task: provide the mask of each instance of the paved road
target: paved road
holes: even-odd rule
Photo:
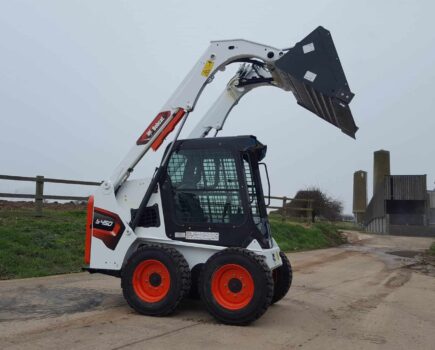
[[[415,253],[428,247],[432,239],[363,235],[351,234],[353,244],[337,248],[290,254],[295,270],[294,284],[287,297],[269,309],[261,319],[247,327],[222,326],[210,317],[199,302],[185,301],[174,316],[162,318],[154,318],[137,315],[125,303],[121,295],[118,279],[99,275],[79,274],[0,282],[0,349],[182,349],[294,349],[433,349],[435,345],[435,279],[426,268],[416,264]]]

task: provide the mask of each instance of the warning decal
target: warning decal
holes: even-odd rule
[[[219,241],[219,233],[217,232],[205,232],[191,231],[187,231],[186,233],[186,237],[184,237],[188,240],[200,240],[215,241]]]
[[[213,68],[214,64],[214,62],[210,60],[207,60],[205,63],[201,73],[202,76],[207,77],[209,76]]]

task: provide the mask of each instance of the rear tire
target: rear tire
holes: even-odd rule
[[[188,298],[195,300],[200,300],[199,287],[199,278],[203,268],[204,264],[198,264],[192,268],[191,273],[191,288],[189,293]]]
[[[274,282],[274,295],[272,300],[272,304],[276,303],[284,297],[288,292],[290,288],[292,281],[292,268],[290,262],[284,252],[280,252],[280,256],[282,261],[282,265],[272,271]]]
[[[123,269],[121,279],[121,285],[124,297],[130,306],[139,313],[152,316],[162,316],[170,314],[175,310],[179,303],[190,290],[191,279],[189,267],[184,257],[175,249],[157,245],[146,245],[141,247],[132,255]]]
[[[213,255],[206,263],[200,277],[199,289],[201,297],[211,315],[223,323],[235,325],[245,325],[250,323],[262,316],[270,305],[273,295],[273,281],[272,274],[263,257],[245,249],[239,248],[228,248]]]

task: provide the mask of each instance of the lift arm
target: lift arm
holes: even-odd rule
[[[190,134],[188,138],[199,138],[206,137],[213,128],[215,131],[215,135],[221,130],[229,114],[233,108],[245,94],[258,87],[265,86],[276,86],[270,72],[263,66],[256,63],[244,63],[237,72],[234,77],[230,80],[225,89]]]
[[[193,111],[197,101],[203,90],[206,85],[211,82],[216,72],[225,68],[226,65],[242,60],[257,59],[267,64],[274,62],[277,58],[283,56],[283,51],[272,47],[244,40],[227,40],[223,41],[213,41],[208,48],[189,73],[162,108],[152,122],[136,142],[124,159],[115,170],[106,186],[113,186],[116,190],[127,179],[132,170],[149,149],[157,150],[166,137],[175,127],[181,119],[186,118],[189,112]]]
[[[217,131],[221,130],[230,111],[246,93],[257,87],[269,85],[278,87],[286,91],[291,91],[300,105],[339,128],[353,138],[357,129],[348,105],[354,95],[350,90],[329,31],[319,27],[292,48],[280,50],[272,47],[244,40],[213,41],[206,51],[150,124],[124,159],[114,172],[109,181],[102,184],[108,188],[118,189],[127,178],[135,166],[149,149],[157,150],[167,136],[181,120],[186,119],[189,113],[194,110],[195,105],[205,86],[212,81],[215,73],[231,63],[245,62],[212,107],[192,133],[190,137],[205,137],[213,128]]]

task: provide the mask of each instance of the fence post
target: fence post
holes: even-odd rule
[[[35,201],[35,208],[36,210],[34,215],[39,217],[42,216],[43,197],[44,177],[39,175],[37,176],[36,177],[36,182]]]
[[[308,224],[312,221],[311,208],[311,200],[308,200],[307,205],[306,215],[306,219]]]
[[[313,200],[311,199],[309,199],[308,204],[309,210],[307,212],[307,222],[310,223],[314,224],[313,215]]]
[[[283,197],[282,210],[282,221],[285,221],[287,210],[286,212],[286,208],[285,205],[286,207],[287,198],[286,196]]]

